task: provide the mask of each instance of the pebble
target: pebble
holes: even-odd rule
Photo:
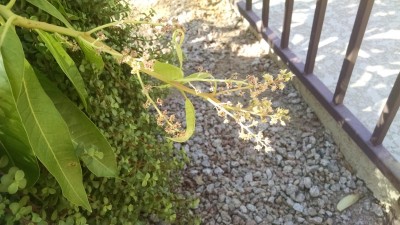
[[[246,220],[246,225],[255,225],[258,223],[256,221],[252,220],[248,220],[247,222]]]
[[[244,180],[244,181],[248,182],[252,182],[253,180],[253,176],[252,172],[249,172],[245,175]]]
[[[219,175],[223,174],[224,172],[220,167],[216,167],[214,170],[214,174]]]
[[[298,203],[294,203],[293,205],[293,209],[299,212],[303,212],[304,210],[304,206],[302,206],[302,205]]]
[[[245,214],[249,213],[248,212],[248,210],[246,206],[242,205],[240,207],[240,211]]]
[[[246,206],[249,211],[253,212],[257,211],[257,208],[252,204],[247,204]]]
[[[312,217],[310,220],[310,222],[317,224],[322,224],[323,220],[323,218],[319,217]]]
[[[310,195],[310,196],[314,197],[318,197],[320,195],[320,191],[318,186],[312,186],[309,191]]]
[[[255,220],[257,223],[258,224],[262,222],[263,220],[261,217],[257,216],[255,216]]]
[[[374,203],[371,204],[371,209],[370,209],[375,215],[379,217],[383,217],[384,214],[383,211],[380,206]]]
[[[312,181],[310,177],[305,177],[303,180],[303,181],[305,188],[306,188],[310,189],[312,185]]]

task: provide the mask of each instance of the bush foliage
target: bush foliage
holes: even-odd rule
[[[52,175],[42,166],[39,180],[34,186],[27,188],[20,184],[22,190],[14,194],[2,193],[0,197],[0,224],[147,224],[151,221],[159,220],[185,224],[193,224],[195,219],[188,208],[196,202],[189,197],[176,194],[176,188],[181,184],[179,173],[187,160],[185,153],[174,149],[171,142],[159,138],[165,132],[157,126],[149,113],[142,107],[146,100],[141,92],[139,82],[131,77],[129,66],[122,66],[109,56],[103,55],[104,68],[101,74],[85,57],[81,52],[76,52],[65,37],[58,36],[78,66],[84,80],[88,94],[88,115],[106,137],[117,156],[117,163],[119,174],[117,178],[102,178],[94,176],[87,168],[83,167],[84,186],[93,212],[86,211],[70,203],[63,197],[61,189]],[[68,20],[76,30],[89,30],[96,27],[130,15],[130,9],[123,1],[103,0],[83,0],[77,1],[49,0]],[[55,82],[60,89],[82,108],[85,108],[79,100],[79,95],[66,77],[51,54],[38,35],[30,30],[17,28],[17,32],[22,42],[25,56],[38,73],[42,73]],[[141,33],[139,25],[127,25],[123,28],[117,27],[107,30],[107,44],[120,51],[126,48],[135,49],[140,55],[145,52],[158,61],[174,61],[174,55],[170,53],[171,46],[165,36],[157,35],[147,36]],[[13,8],[14,12],[27,18],[61,25],[60,21],[26,1],[18,1]],[[1,174],[3,187],[13,181],[18,187],[18,168],[13,167]],[[142,14],[140,18],[145,21],[153,15]],[[156,98],[163,93],[153,93]],[[87,154],[96,154],[93,150]],[[1,0],[1,5],[8,2]],[[6,166],[4,162],[0,166]]]

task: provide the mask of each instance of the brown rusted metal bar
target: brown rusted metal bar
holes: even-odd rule
[[[373,133],[370,139],[373,145],[378,145],[382,144],[383,141],[398,110],[400,106],[400,72],[396,80],[394,85],[390,93],[387,101],[382,111]]]
[[[333,100],[334,104],[342,104],[350,81],[351,76],[358,54],[364,35],[366,28],[370,15],[374,2],[374,0],[364,0],[359,2],[360,3],[351,35],[347,49],[345,58],[343,62],[339,78],[334,95]]]
[[[249,10],[247,11],[252,10],[252,0],[246,0],[246,10]]]
[[[281,48],[285,49],[286,48],[288,47],[289,41],[290,31],[290,27],[292,19],[293,10],[294,0],[286,0],[285,3],[285,9],[283,27],[281,41]]]
[[[269,13],[269,9],[270,1],[268,0],[263,0],[262,13],[262,21],[263,27],[268,27]]]
[[[316,75],[312,73],[306,76],[302,76],[304,69],[304,65],[298,57],[288,48],[284,49],[280,47],[281,40],[277,34],[269,28],[265,28],[261,33],[262,37],[267,41],[274,51],[288,66],[298,79],[322,105],[325,109],[359,147],[396,188],[396,189],[400,191],[400,164],[386,148],[382,145],[374,146],[370,141],[371,133],[350,111],[344,104],[337,105],[332,102],[333,95],[331,91],[320,81]],[[245,11],[245,2],[239,2],[238,7],[240,12],[259,33],[260,31],[257,26],[258,22],[262,20],[252,11]]]
[[[316,4],[316,7],[313,22],[309,44],[306,60],[304,70],[304,75],[312,73],[315,65],[315,60],[317,53],[318,49],[318,45],[320,40],[321,33],[323,25],[326,8],[327,4],[327,0],[318,0]]]

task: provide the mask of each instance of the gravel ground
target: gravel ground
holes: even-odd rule
[[[301,224],[352,224],[365,225],[392,224],[390,217],[361,180],[357,178],[347,164],[331,136],[291,84],[283,91],[269,94],[273,100],[274,105],[289,109],[291,120],[284,126],[262,125],[263,133],[270,138],[273,151],[268,153],[255,150],[254,144],[238,139],[238,131],[235,125],[223,123],[211,105],[195,98],[193,102],[197,110],[196,133],[186,144],[176,144],[176,148],[185,148],[191,161],[184,172],[184,186],[182,191],[197,195],[201,201],[199,206],[194,212],[202,217],[203,224],[211,225],[218,224],[250,225],[263,224],[280,224],[284,225]],[[233,5],[227,0],[174,1],[174,5],[162,0],[154,6],[158,15],[177,19],[186,29],[184,48],[186,56],[185,70],[187,74],[196,72],[198,67],[202,67],[217,77],[228,77],[236,72],[244,77],[249,74],[260,76],[265,73],[276,74],[280,69],[267,54],[266,43],[256,38],[243,21]],[[355,204],[342,212],[336,211],[336,206],[342,197],[353,193],[361,194],[362,198]],[[170,110],[182,115],[183,103],[173,98],[169,100]]]

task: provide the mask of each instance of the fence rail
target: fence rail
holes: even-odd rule
[[[327,0],[317,0],[306,59],[305,63],[288,47],[293,10],[294,0],[286,0],[283,25],[281,35],[276,34],[269,26],[269,0],[263,0],[262,13],[262,18],[259,18],[252,9],[252,0],[238,3],[239,11],[246,19],[262,36],[274,50],[277,55],[283,60],[302,83],[337,122],[342,128],[391,182],[400,192],[400,167],[396,160],[391,154],[382,144],[382,143],[399,108],[400,104],[400,72],[398,76],[375,128],[372,134],[350,111],[343,103],[352,73],[365,32],[374,2],[374,0],[364,0],[360,2],[345,56],[334,94],[316,76],[313,71],[326,10],[327,6]]]

